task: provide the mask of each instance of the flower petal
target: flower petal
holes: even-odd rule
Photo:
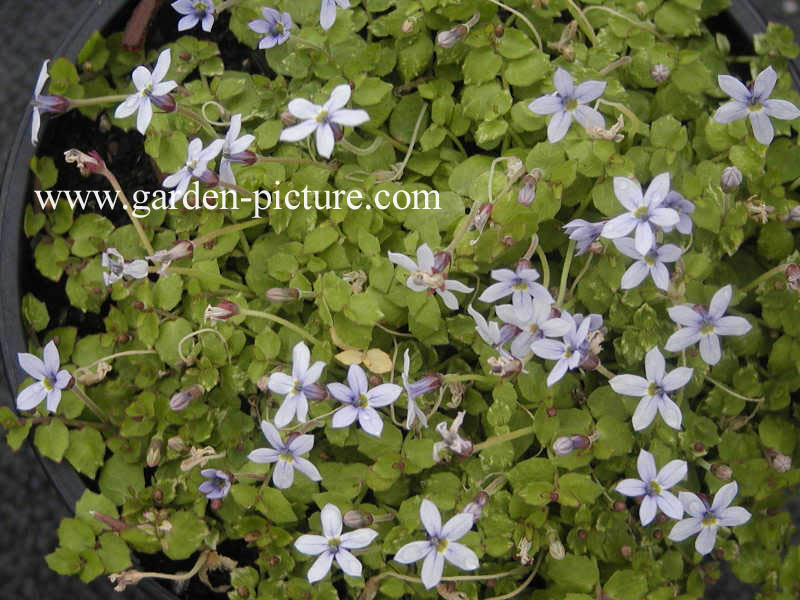
[[[638,479],[628,478],[630,479],[625,479],[618,483],[616,487],[614,488],[617,492],[630,497],[636,497],[641,496],[647,493],[647,488],[644,482]]]
[[[280,452],[272,448],[260,448],[250,452],[248,455],[248,459],[252,462],[261,464],[278,462],[280,456]]]
[[[340,536],[341,542],[341,547],[349,549],[359,549],[364,548],[370,545],[378,535],[378,532],[369,528],[362,528],[344,534]]]
[[[465,545],[455,542],[450,542],[445,550],[444,555],[446,560],[460,569],[468,571],[474,570],[479,567],[479,560],[475,552]]]
[[[307,580],[312,584],[323,579],[329,571],[333,560],[333,553],[328,550],[326,550],[317,558],[307,573]]]
[[[712,333],[712,334],[701,335],[699,347],[701,357],[708,365],[716,365],[721,359],[722,354],[718,336]]]
[[[657,497],[656,499],[658,506],[665,515],[673,519],[680,519],[683,517],[684,511],[682,503],[670,492],[666,491],[662,491]]]
[[[624,290],[635,288],[645,279],[650,272],[650,269],[644,261],[636,261],[626,270],[620,282],[620,288]]]
[[[712,526],[708,527],[703,527],[695,541],[695,550],[702,555],[709,554],[713,549],[716,541],[717,531],[717,526]]]
[[[702,322],[702,316],[689,305],[679,305],[670,307],[667,310],[670,317],[675,323],[688,327],[695,327],[699,328]]]
[[[396,401],[402,392],[402,387],[398,385],[389,383],[385,383],[377,386],[370,390],[367,395],[370,406],[375,407],[381,407],[386,406]]]
[[[593,108],[585,105],[578,105],[573,112],[573,116],[578,123],[586,129],[592,127],[605,128],[605,121],[601,113]]]
[[[562,111],[554,113],[549,122],[547,131],[548,135],[548,141],[551,143],[555,143],[561,140],[566,134],[572,122],[572,116],[570,112],[563,110]]]
[[[541,339],[534,342],[531,346],[531,350],[539,357],[549,360],[558,360],[563,356],[565,348],[563,342],[547,339]]]
[[[423,499],[420,506],[420,519],[422,524],[429,536],[434,537],[440,537],[442,528],[440,512],[434,503],[427,499]]]
[[[32,354],[28,353],[18,353],[18,361],[23,370],[32,377],[40,381],[47,378],[46,367],[44,361]]]
[[[745,318],[736,316],[723,316],[717,320],[714,326],[714,333],[725,336],[732,335],[740,336],[745,334],[751,330],[752,326]]]
[[[728,284],[718,290],[713,296],[709,304],[709,313],[712,317],[719,318],[723,316],[729,305],[732,298],[732,286]]]
[[[725,509],[727,509],[739,491],[737,482],[733,481],[719,488],[714,497],[711,507],[711,511],[718,515]]]
[[[631,213],[624,213],[611,219],[604,224],[600,235],[605,238],[610,239],[620,238],[626,236],[636,227],[639,222]]]
[[[151,101],[144,101],[139,104],[137,118],[137,130],[143,135],[144,135],[151,121],[153,112]]]
[[[291,100],[288,104],[288,111],[295,117],[302,120],[315,120],[318,115],[322,111],[322,107],[302,98],[298,98]]]
[[[668,536],[668,539],[678,542],[682,541],[700,532],[703,528],[699,519],[693,517],[680,520],[673,527]]]
[[[337,86],[333,89],[329,98],[323,106],[323,109],[330,113],[336,112],[343,108],[348,102],[351,96],[351,87],[347,84],[342,84]]]
[[[661,394],[657,399],[658,410],[666,424],[673,429],[680,430],[682,422],[682,414],[678,405],[665,394]]]
[[[713,116],[713,120],[721,124],[726,124],[745,118],[749,113],[747,104],[735,100],[726,103],[719,107]]]
[[[769,145],[774,138],[774,128],[765,110],[760,110],[762,111],[750,112],[749,117],[753,130],[754,136],[758,142],[764,145]]]
[[[657,346],[650,349],[645,356],[645,371],[648,380],[652,382],[661,382],[665,374],[665,361],[663,356]]]
[[[354,577],[360,577],[362,572],[362,566],[359,560],[351,553],[347,550],[341,547],[335,554],[335,558],[338,565],[345,574]]]
[[[440,582],[444,566],[444,554],[436,551],[430,553],[425,557],[421,571],[421,579],[426,589],[430,589],[434,587]]]
[[[295,394],[291,395],[287,395],[275,415],[273,420],[276,426],[282,428],[289,424],[294,417],[298,410],[297,406],[301,396],[301,394]]]
[[[432,271],[435,263],[435,257],[433,252],[426,242],[417,248],[416,254],[417,262],[419,266],[419,270],[422,270],[428,272]]]
[[[322,0],[320,15],[320,24],[323,30],[328,30],[335,23],[336,17],[336,3],[332,0]]]
[[[291,464],[281,458],[277,461],[272,473],[272,481],[276,488],[285,489],[291,487],[294,477],[294,469]]]
[[[157,61],[153,70],[152,76],[153,82],[161,82],[164,78],[169,70],[171,59],[171,50],[167,48],[159,54]]]
[[[615,376],[609,380],[609,384],[614,391],[619,394],[636,397],[641,397],[647,394],[649,383],[647,379],[636,375],[628,374],[624,374]]]
[[[509,282],[500,282],[490,285],[478,298],[478,300],[488,303],[492,303],[512,293],[513,289]]]
[[[800,117],[800,110],[792,103],[788,101],[779,99],[775,99],[773,100],[768,100],[764,102],[765,111],[768,115],[768,116],[782,120],[793,120]]]
[[[329,549],[328,541],[326,537],[317,535],[306,534],[302,535],[295,541],[294,546],[302,554],[314,556],[323,553]]]
[[[528,105],[529,109],[536,114],[541,115],[548,115],[563,110],[563,99],[556,93],[537,98]]]
[[[589,80],[580,84],[575,88],[574,97],[581,103],[588,103],[593,101],[600,97],[606,89],[607,83],[602,81],[593,80]]]
[[[306,138],[316,130],[319,124],[314,120],[307,120],[282,130],[280,136],[280,141],[291,142],[295,142]]]
[[[376,437],[380,437],[383,427],[383,422],[378,412],[373,407],[359,408],[358,415],[359,423],[362,429],[369,434]]]
[[[745,104],[749,103],[751,96],[750,90],[739,80],[729,75],[718,75],[718,83],[721,89],[735,100]]]
[[[349,404],[342,407],[334,413],[331,422],[331,428],[342,428],[350,426],[359,416],[359,409],[352,405]]]
[[[330,119],[333,122],[345,126],[349,126],[353,127],[358,126],[369,121],[371,116],[364,110],[358,109],[338,109],[335,113],[331,114]]]
[[[417,264],[407,256],[400,253],[396,253],[389,251],[388,256],[389,261],[402,267],[411,272],[419,270]]]
[[[558,66],[553,78],[554,84],[559,94],[563,97],[575,97],[574,79],[569,72]]]
[[[273,424],[265,420],[261,420],[261,429],[263,434],[272,447],[278,450],[282,449],[284,446],[282,439],[278,430]]]
[[[280,395],[288,394],[293,388],[294,382],[293,378],[286,374],[282,373],[273,373],[269,378],[268,385],[268,389],[273,392]]]
[[[316,128],[316,144],[318,153],[325,158],[330,158],[334,148],[335,140],[333,130],[329,124],[323,123]]]
[[[292,454],[297,456],[307,454],[310,452],[314,445],[314,436],[310,434],[303,434],[294,438],[288,443],[287,448]]]
[[[342,517],[341,512],[338,507],[328,502],[323,508],[320,515],[323,533],[328,538],[338,538],[342,532]]]
[[[718,514],[718,522],[720,526],[729,527],[741,525],[749,521],[751,517],[751,513],[744,508],[739,506],[727,508],[725,509]]]
[[[464,536],[467,532],[471,530],[474,520],[471,514],[465,513],[458,513],[447,521],[441,530],[441,536],[439,537],[445,538],[452,542],[457,540]]]
[[[642,527],[650,524],[655,517],[658,507],[656,499],[650,496],[645,496],[642,500],[639,510],[639,516]]]
[[[41,383],[37,382],[23,389],[18,395],[16,399],[16,405],[19,410],[31,410],[40,404],[47,396],[47,391]]]
[[[553,368],[548,375],[546,382],[547,386],[550,387],[561,379],[565,374],[569,367],[569,362],[565,359],[560,359]]]
[[[680,215],[674,209],[665,207],[658,207],[650,209],[649,220],[650,223],[663,228],[668,228],[677,225],[680,220]]]
[[[613,239],[613,242],[618,251],[624,255],[635,260],[640,260],[644,257],[636,250],[634,241],[632,238],[622,237]]]
[[[436,292],[442,299],[446,307],[452,310],[457,310],[459,307],[458,299],[453,293],[447,290],[437,289],[436,288]]]
[[[54,341],[50,340],[45,346],[43,350],[43,357],[44,369],[49,377],[53,377],[58,372],[60,365],[60,359],[58,350]]]
[[[663,489],[667,489],[671,488],[686,477],[688,471],[688,467],[686,461],[680,460],[672,460],[663,467],[658,473],[656,479]],[[676,519],[681,517],[672,517]]]
[[[435,550],[431,542],[426,540],[427,541],[417,541],[406,544],[397,551],[393,558],[394,561],[404,564],[409,564],[417,561],[427,556],[430,552]]]
[[[665,345],[665,350],[672,352],[678,352],[689,346],[694,344],[702,337],[698,329],[693,327],[685,327],[680,329],[669,337]]]
[[[768,66],[758,74],[753,84],[753,89],[752,96],[759,101],[763,102],[765,100],[770,96],[774,88],[778,78],[778,74],[772,66]]]
[[[641,449],[637,459],[637,470],[642,481],[648,483],[657,477],[657,472],[655,460],[652,454],[645,450]]]
[[[655,237],[653,233],[652,227],[648,221],[641,221],[636,225],[635,240],[635,249],[643,255],[646,255],[651,249],[655,241]]]
[[[693,374],[693,368],[683,367],[678,367],[662,378],[662,387],[665,391],[670,392],[680,389],[690,381]]]
[[[648,427],[653,421],[658,410],[658,400],[652,396],[645,396],[638,404],[634,412],[632,419],[632,423],[634,430],[639,431]]]
[[[670,190],[670,176],[669,172],[664,172],[653,178],[644,194],[643,202],[652,209],[660,205],[667,196]]]
[[[679,492],[678,497],[684,508],[687,513],[699,520],[703,520],[708,509],[707,505],[695,494],[688,492]]]

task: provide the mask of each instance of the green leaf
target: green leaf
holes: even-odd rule
[[[23,317],[30,325],[34,331],[40,331],[46,328],[50,319],[46,304],[40,301],[32,293],[28,293],[22,298],[21,307]]]
[[[472,49],[466,56],[463,68],[465,84],[475,84],[487,82],[493,80],[499,72],[503,62],[501,58],[489,47]]]
[[[259,499],[256,508],[273,522],[278,524],[296,522],[297,518],[290,504],[279,490],[264,484],[261,488],[258,494]]]
[[[114,533],[109,532],[101,535],[98,539],[100,546],[97,553],[107,573],[118,573],[132,566],[129,549],[124,540]]]
[[[61,461],[68,447],[70,438],[68,429],[61,420],[53,420],[50,424],[36,426],[34,437],[34,443],[42,455],[56,462]]]
[[[501,56],[511,59],[516,59],[521,58],[535,51],[534,43],[527,35],[518,29],[514,28],[505,28],[503,36],[498,39],[497,46],[497,50]]]
[[[199,549],[208,534],[208,529],[203,519],[194,514],[187,511],[177,511],[169,516],[170,529],[162,539],[162,548],[166,556],[173,560],[182,560],[188,558]]]
[[[101,434],[97,430],[90,427],[82,429],[74,429],[69,431],[69,446],[64,456],[76,470],[90,478],[94,478],[97,470],[102,465],[106,447]]]
[[[135,493],[142,491],[145,486],[143,469],[141,465],[128,463],[120,454],[113,454],[105,463],[101,472],[98,482],[101,493],[116,504],[121,506],[127,497],[131,495],[131,490]]]
[[[78,501],[75,506],[75,515],[90,526],[96,534],[105,531],[108,527],[93,517],[92,513],[97,512],[114,518],[118,518],[118,514],[117,508],[113,502],[104,496],[86,489]]]
[[[566,591],[591,592],[599,581],[599,572],[595,559],[568,553],[562,560],[554,560],[550,557],[546,558],[545,567],[546,575],[554,581],[562,589]]]
[[[64,575],[70,575],[78,573],[82,566],[80,557],[75,551],[65,548],[57,548],[54,552],[45,556],[45,560],[50,568],[57,573]]]
[[[609,578],[604,587],[605,594],[618,600],[637,600],[646,597],[648,589],[647,576],[642,572],[629,569],[617,571]]]
[[[95,543],[95,536],[94,532],[90,526],[79,519],[71,518],[66,518],[61,520],[58,530],[59,545],[63,547],[77,552],[94,547]]]
[[[796,440],[793,424],[784,418],[770,414],[765,417],[759,424],[758,430],[759,436],[765,447],[774,449],[781,453],[791,456],[794,451]]]

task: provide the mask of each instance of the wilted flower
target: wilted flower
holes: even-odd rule
[[[749,116],[756,140],[762,144],[769,145],[774,137],[774,129],[769,117],[785,120],[793,120],[800,117],[800,110],[789,101],[769,98],[778,79],[778,73],[770,66],[758,74],[751,89],[742,84],[739,80],[729,75],[718,75],[718,82],[721,89],[732,97],[732,101],[722,105],[713,115],[713,119],[720,123],[726,124]]]
[[[173,9],[183,16],[178,23],[178,31],[184,31],[193,28],[200,22],[203,30],[207,32],[211,31],[214,21],[214,17],[215,13],[213,0],[177,0],[171,4]]]
[[[384,383],[370,389],[365,372],[360,366],[354,364],[349,367],[347,378],[348,384],[336,383],[328,384],[328,391],[333,398],[345,404],[334,413],[330,427],[337,428],[347,427],[357,419],[362,429],[368,434],[379,437],[383,428],[383,422],[376,408],[387,406],[395,401],[403,391],[400,386],[390,383]]]
[[[493,321],[489,322],[484,318],[482,314],[475,310],[472,305],[468,305],[467,311],[475,322],[476,326],[475,328],[481,338],[490,346],[497,349],[502,343],[501,330],[498,324]]]
[[[476,494],[476,495],[471,502],[467,504],[461,512],[467,514],[471,514],[474,523],[481,518],[483,509],[490,500],[489,494],[486,491],[482,490]]]
[[[743,174],[736,166],[729,166],[724,169],[721,175],[720,182],[721,188],[726,192],[732,192],[739,188],[743,180]]]
[[[536,114],[543,115],[552,114],[548,127],[548,139],[551,144],[557,142],[565,136],[574,117],[584,128],[593,127],[605,127],[604,117],[597,110],[586,105],[601,96],[606,87],[606,83],[601,81],[589,80],[575,87],[572,76],[565,69],[558,67],[553,79],[556,91],[551,94],[539,97],[529,105],[529,109]]]
[[[349,0],[322,0],[320,12],[320,24],[323,30],[328,30],[335,23],[337,12],[337,6],[345,9],[350,7]]]
[[[93,173],[100,173],[106,170],[106,165],[102,158],[96,150],[92,150],[88,154],[73,148],[64,152],[64,159],[66,163],[70,164],[74,163],[83,177],[87,177]]]
[[[200,474],[209,480],[198,485],[198,490],[205,495],[208,500],[215,500],[223,498],[228,494],[231,486],[230,476],[226,472],[215,469],[203,469]]]
[[[161,265],[158,271],[159,275],[164,275],[172,262],[192,256],[194,248],[193,243],[187,240],[179,240],[170,248],[157,251],[151,256],[145,257],[156,265]]]
[[[304,342],[300,342],[294,346],[292,355],[293,359],[292,376],[281,373],[272,374],[269,381],[269,389],[273,392],[284,396],[284,401],[275,416],[275,426],[282,427],[287,426],[295,415],[300,423],[305,423],[307,419],[308,407],[308,394],[317,393],[314,385],[321,375],[325,362],[317,361],[310,366],[310,351]]]
[[[789,471],[792,467],[792,457],[781,453],[776,453],[771,459],[770,463],[773,469],[779,472],[783,473]]]
[[[484,302],[491,303],[511,294],[513,305],[522,309],[531,310],[534,298],[544,302],[552,303],[554,300],[548,290],[536,281],[539,277],[538,271],[521,260],[515,270],[507,269],[492,269],[491,274],[492,278],[498,282],[489,286],[477,299]]]
[[[643,254],[637,250],[634,240],[630,238],[620,238],[612,240],[620,253],[636,261],[624,273],[620,283],[621,289],[631,289],[639,285],[649,274],[657,288],[667,291],[669,284],[669,272],[665,264],[677,261],[682,253],[682,249],[673,244],[667,244],[652,247],[647,253]]]
[[[404,365],[401,375],[403,386],[407,396],[408,402],[407,415],[405,427],[410,430],[415,420],[419,420],[423,427],[427,427],[427,418],[425,414],[417,405],[415,398],[436,389],[440,387],[441,381],[441,377],[434,375],[425,376],[422,380],[413,383],[409,383],[410,357],[409,351],[407,348],[404,353]]]
[[[34,408],[46,399],[46,407],[49,412],[56,412],[61,398],[61,391],[69,386],[72,377],[67,370],[60,370],[60,358],[55,342],[51,340],[45,346],[43,350],[43,360],[30,353],[18,353],[18,361],[23,370],[30,376],[38,381],[28,386],[19,393],[16,399],[16,405],[19,410],[29,410]]]
[[[468,547],[456,541],[462,537],[472,528],[474,521],[471,514],[458,513],[442,526],[439,510],[433,502],[423,498],[420,507],[420,519],[428,535],[427,540],[408,543],[399,549],[393,559],[399,563],[408,564],[424,559],[420,577],[426,589],[434,588],[441,580],[445,559],[460,569],[470,571],[479,568],[479,561],[476,554]]]
[[[308,581],[312,584],[323,579],[329,571],[334,559],[344,573],[353,577],[359,577],[362,572],[362,566],[360,562],[349,550],[366,548],[378,536],[378,532],[368,528],[364,528],[342,534],[342,516],[340,510],[335,505],[328,503],[323,508],[321,512],[321,519],[323,536],[306,534],[299,537],[294,544],[295,548],[301,553],[312,556],[319,555],[309,570],[307,575]]]
[[[167,95],[178,85],[174,80],[162,81],[170,67],[171,54],[169,48],[160,53],[152,74],[145,66],[139,66],[132,72],[132,79],[137,92],[131,95],[117,107],[114,114],[115,118],[120,119],[127,117],[138,111],[137,120],[137,129],[144,136],[153,115],[152,102],[160,108],[168,112],[175,109],[175,101]]]
[[[231,117],[230,126],[222,146],[222,155],[219,168],[219,174],[220,181],[234,186],[236,182],[231,163],[241,163],[252,164],[255,160],[255,154],[246,150],[256,138],[253,134],[246,134],[240,137],[239,136],[241,129],[241,114],[237,113]]]
[[[210,305],[207,306],[204,313],[204,321],[218,322],[226,320],[240,313],[238,304],[228,300],[222,300],[219,304],[214,306]]]
[[[597,223],[593,223],[580,219],[575,219],[563,226],[570,239],[576,241],[576,249],[575,256],[581,255],[587,251],[593,242],[599,238],[607,221],[602,221]]]
[[[219,154],[225,142],[221,140],[212,141],[205,149],[201,138],[194,138],[189,144],[187,150],[187,156],[184,166],[176,172],[166,177],[161,184],[166,188],[174,190],[171,195],[170,206],[174,207],[176,202],[184,196],[193,177],[210,184],[217,183],[209,179],[209,175],[213,175],[207,169],[207,164]],[[212,179],[216,179],[215,175]]]
[[[732,285],[726,285],[714,294],[708,308],[685,304],[668,308],[668,313],[672,320],[684,327],[671,335],[666,344],[665,349],[672,352],[677,352],[699,341],[700,353],[703,360],[710,365],[714,365],[718,363],[722,355],[718,336],[734,335],[738,336],[746,334],[752,327],[746,319],[736,316],[723,316],[732,298]]]
[[[31,141],[35,146],[38,142],[38,136],[41,123],[41,112],[48,113],[61,114],[70,109],[70,103],[68,99],[62,96],[41,94],[48,79],[48,70],[49,60],[45,60],[40,71],[34,91],[33,100],[33,108],[31,132]]]
[[[109,247],[104,250],[101,256],[101,265],[105,270],[102,274],[104,285],[109,286],[124,277],[128,277],[136,279],[142,279],[148,276],[149,269],[147,261],[143,259],[138,259],[126,262],[123,256],[114,248]]]
[[[313,481],[321,481],[321,475],[313,463],[301,456],[310,452],[314,444],[314,436],[309,434],[298,435],[286,443],[282,441],[280,433],[275,426],[267,421],[261,421],[261,429],[263,434],[273,448],[259,448],[249,453],[248,459],[253,462],[261,464],[268,463],[276,463],[272,476],[273,484],[280,489],[287,489],[293,484],[295,470],[299,471]]]
[[[658,83],[661,83],[667,80],[670,75],[670,70],[668,66],[661,63],[657,63],[651,68],[650,73],[651,78]]]
[[[530,347],[533,353],[544,359],[557,361],[547,378],[547,385],[551,386],[562,378],[567,371],[578,368],[588,353],[588,345],[587,338],[592,318],[584,318],[579,326],[573,317],[564,311],[561,318],[567,320],[569,328],[562,341],[550,339],[540,339],[533,342]]]
[[[441,453],[445,448],[450,450],[454,454],[464,457],[468,456],[472,453],[473,445],[471,441],[463,438],[459,435],[458,430],[462,425],[465,413],[464,411],[460,411],[455,418],[449,428],[445,422],[440,422],[436,427],[436,431],[443,437],[442,441],[435,443],[433,449],[433,460],[440,463],[442,459]]]
[[[721,527],[731,527],[743,524],[750,520],[751,514],[742,507],[730,507],[731,502],[738,492],[738,486],[736,482],[732,482],[723,486],[718,490],[710,507],[706,502],[693,493],[685,492],[679,492],[679,500],[690,517],[682,520],[674,525],[668,537],[672,541],[680,542],[696,534],[695,548],[697,552],[703,555],[709,554],[713,550],[716,540],[717,530]]]
[[[617,492],[630,497],[638,497],[643,496],[639,511],[639,515],[642,526],[647,526],[654,518],[659,507],[664,514],[673,519],[681,519],[683,515],[683,504],[668,490],[686,477],[687,473],[687,462],[680,460],[672,460],[657,472],[655,461],[652,454],[643,449],[639,453],[637,467],[640,479],[626,479],[620,482],[615,488]]]
[[[657,412],[660,413],[665,423],[674,429],[680,429],[682,421],[682,414],[677,404],[667,394],[685,386],[691,379],[693,372],[693,368],[679,367],[666,374],[665,367],[665,360],[658,347],[654,347],[646,353],[645,364],[646,378],[635,375],[627,374],[615,376],[609,380],[609,384],[616,393],[641,398],[632,418],[633,427],[637,431],[644,429],[651,424]]]
[[[647,254],[655,242],[654,228],[676,226],[680,220],[678,214],[674,209],[661,206],[670,191],[670,174],[666,172],[655,176],[644,195],[638,182],[624,177],[613,177],[614,192],[618,200],[628,212],[613,218],[604,225],[601,235],[609,240],[626,236],[635,229],[635,248],[643,255]]]
[[[343,84],[334,88],[329,99],[321,106],[314,104],[307,100],[299,98],[291,100],[288,105],[288,109],[291,114],[303,122],[285,129],[280,133],[280,140],[293,142],[303,139],[316,132],[316,142],[317,150],[322,157],[329,158],[333,151],[335,141],[342,136],[340,126],[357,126],[369,121],[369,116],[367,112],[360,109],[356,110],[343,108],[350,99],[351,89],[349,85]]]
[[[416,251],[417,263],[402,253],[387,252],[389,261],[402,267],[410,272],[409,276],[406,281],[406,286],[413,291],[423,291],[434,290],[442,299],[445,305],[452,310],[458,310],[458,300],[451,290],[466,293],[473,291],[473,289],[455,280],[446,279],[444,273],[438,269],[436,258],[427,244],[422,244]]]
[[[291,16],[288,12],[282,12],[270,7],[261,7],[261,11],[264,19],[253,20],[248,23],[248,27],[253,31],[264,36],[260,41],[258,47],[260,49],[268,49],[284,43],[290,37],[293,26],[293,22]]]

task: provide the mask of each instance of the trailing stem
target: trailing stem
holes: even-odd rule
[[[244,308],[240,308],[239,313],[243,315],[253,317],[265,319],[281,325],[295,332],[305,339],[316,345],[322,343],[322,342],[297,325],[281,317],[267,312]]]

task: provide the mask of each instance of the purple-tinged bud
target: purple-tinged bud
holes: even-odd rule
[[[800,205],[794,207],[789,211],[787,219],[794,222],[800,222]]]
[[[163,442],[161,438],[153,437],[149,446],[146,457],[146,463],[148,467],[153,468],[157,467],[160,462],[162,454]]]
[[[330,126],[333,133],[335,143],[343,139],[344,135],[342,127],[336,123],[332,122],[329,122],[329,126]]]
[[[413,398],[415,398],[436,390],[441,386],[442,378],[442,374],[434,373],[424,375],[420,380],[408,384],[407,388],[409,395]]]
[[[588,370],[589,371],[597,369],[600,363],[599,358],[593,354],[587,354],[580,363],[579,367],[584,370]]]
[[[474,522],[478,521],[482,516],[482,506],[473,501],[468,503],[461,512],[467,514],[471,516]]]
[[[269,288],[266,293],[266,298],[271,302],[278,303],[294,301],[300,298],[300,290],[296,288]]]
[[[180,411],[186,408],[191,402],[200,398],[203,394],[203,388],[198,385],[192,385],[174,394],[169,401],[170,408],[174,411]]]
[[[290,126],[296,123],[297,119],[288,111],[283,111],[280,116],[280,120],[284,126]]]
[[[724,192],[732,192],[738,189],[742,183],[743,179],[743,174],[736,166],[729,166],[723,170],[720,181],[720,184]]]
[[[668,79],[670,75],[670,71],[669,67],[663,64],[660,63],[653,65],[650,71],[650,75],[653,80],[658,83],[662,83]]]
[[[177,107],[176,101],[172,95],[166,94],[168,95],[156,96],[149,96],[151,101],[155,106],[161,110],[166,113],[170,113],[176,111]]]
[[[362,512],[357,510],[349,510],[344,514],[343,519],[345,526],[355,529],[372,526],[374,520],[373,516],[369,513]]]
[[[535,199],[536,195],[536,184],[530,176],[526,175],[523,179],[523,184],[518,193],[517,199],[518,203],[524,206],[530,206]]]
[[[554,442],[552,446],[553,451],[556,456],[566,456],[572,453],[574,449],[572,441],[570,437],[562,436],[557,438]]]
[[[302,388],[307,398],[310,400],[320,401],[326,399],[328,395],[327,389],[319,384],[313,383],[314,384],[307,385]]]
[[[247,150],[229,155],[226,155],[225,159],[226,157],[229,162],[236,163],[242,163],[247,165],[251,165],[257,162],[258,158],[256,154],[251,151]]]
[[[622,512],[626,510],[627,508],[626,502],[622,500],[618,500],[614,502],[613,506],[613,510],[616,512]]]
[[[731,467],[727,465],[720,463],[715,463],[711,465],[710,471],[720,480],[723,481],[729,481],[733,475],[733,471]]]
[[[781,453],[777,453],[771,460],[771,465],[773,469],[781,473],[789,471],[792,467],[792,460],[791,456],[785,455]]]
[[[500,336],[497,345],[498,347],[502,347],[509,341],[518,335],[522,330],[514,325],[506,323],[500,327]]]
[[[470,229],[473,230],[477,230],[482,231],[490,219],[493,207],[491,203],[486,202],[480,205],[480,206],[473,217]]]
[[[229,300],[225,300],[214,306],[208,305],[204,314],[204,320],[209,321],[223,321],[239,314],[239,306],[235,303]]]
[[[436,45],[445,48],[451,48],[463,39],[464,39],[469,32],[469,28],[463,24],[459,24],[452,28],[438,33],[436,39]]]
[[[451,263],[451,254],[446,251],[438,251],[434,256],[434,262],[433,266],[431,270],[434,273],[441,273],[445,271]]]
[[[200,181],[209,186],[214,187],[218,185],[219,181],[219,176],[214,172],[208,169],[206,169],[202,174],[197,177]]]

